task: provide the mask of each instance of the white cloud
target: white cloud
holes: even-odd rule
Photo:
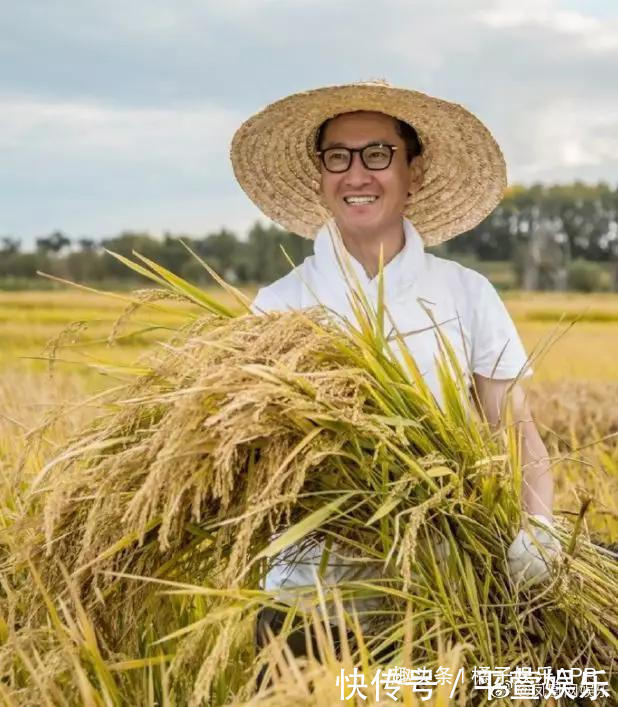
[[[519,154],[514,150],[509,160],[517,178],[527,180],[559,179],[563,181],[577,177],[578,172],[584,174],[595,169],[599,170],[605,165],[613,165],[615,170],[618,160],[618,105],[600,101],[591,105],[582,105],[570,100],[561,100],[541,108],[533,114],[521,113],[521,136],[527,136],[519,142]]]
[[[490,9],[479,12],[476,16],[480,21],[495,29],[532,28],[542,28],[581,42],[582,47],[590,51],[609,52],[618,50],[618,21],[599,18],[582,12],[561,9],[558,0],[525,0],[521,3],[509,0],[498,4]]]
[[[72,157],[83,160],[97,156],[107,159],[126,159],[128,154],[139,155],[145,160],[164,163],[172,159],[202,167],[204,159],[220,157],[225,154],[234,130],[242,118],[233,111],[210,105],[199,105],[177,109],[147,108],[128,108],[100,105],[93,103],[57,102],[15,98],[2,101],[3,128],[0,134],[0,148],[21,150],[32,155]]]
[[[3,129],[0,133],[0,150],[4,154],[0,179],[0,211],[3,215],[0,232],[15,232],[21,236],[26,222],[30,236],[55,228],[98,235],[128,228],[141,228],[159,232],[165,229],[201,232],[224,225],[244,229],[257,214],[234,181],[228,155],[231,136],[242,120],[235,112],[206,104],[174,110],[121,108],[92,104],[13,99],[2,102]]]

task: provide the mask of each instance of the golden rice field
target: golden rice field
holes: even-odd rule
[[[127,306],[126,294],[117,295],[118,299],[72,289],[49,292],[0,292],[0,322],[1,332],[0,365],[3,371],[27,372],[42,371],[45,367],[44,363],[32,359],[42,355],[47,344],[66,327],[85,325],[80,332],[80,342],[64,352],[62,370],[68,373],[73,371],[81,376],[85,373],[67,361],[83,361],[82,351],[86,351],[91,363],[130,360],[152,340],[159,338],[160,331],[139,333],[122,339],[130,330],[121,330],[115,346],[110,346],[107,342],[111,327]],[[535,381],[618,381],[618,295],[600,294],[509,293],[504,299],[515,321],[529,353],[552,337],[560,336],[559,342],[550,347],[536,367]],[[146,307],[132,318],[131,332],[136,331],[140,322],[146,327],[155,322],[161,327],[178,325],[188,308],[179,306],[177,315],[168,301],[163,313]],[[217,298],[230,304],[229,295],[217,291]],[[71,332],[66,332],[65,341],[70,338]]]
[[[0,520],[20,513],[21,494],[52,452],[57,449],[90,418],[97,405],[82,402],[88,396],[126,381],[128,376],[139,370],[139,359],[155,346],[164,347],[163,340],[190,317],[199,317],[200,310],[185,303],[157,299],[143,292],[138,298],[143,303],[137,309],[125,295],[103,295],[71,289],[48,292],[0,293],[0,511]],[[554,463],[556,516],[574,519],[585,502],[591,501],[584,520],[588,536],[605,544],[618,543],[618,295],[591,295],[509,293],[504,299],[529,353],[534,356],[535,375],[529,386],[535,416]],[[331,704],[309,700],[307,686],[293,670],[276,684],[272,701],[254,704],[290,704],[292,693],[299,704]],[[320,679],[332,684],[334,669],[330,664]],[[0,614],[0,648],[8,631]],[[231,297],[217,290],[217,299],[232,306]],[[27,476],[16,480],[13,471],[18,465]],[[42,431],[35,446],[31,443],[36,429]],[[455,666],[458,657],[452,652],[447,657]],[[430,704],[447,705],[445,698]],[[149,698],[148,705],[160,702]],[[0,704],[3,694],[0,680]]]

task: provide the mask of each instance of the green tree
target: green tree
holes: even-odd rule
[[[226,229],[222,229],[219,231],[208,235],[196,243],[196,251],[217,273],[227,280],[231,281],[235,281],[239,280],[236,268],[238,255],[240,250],[238,239],[234,233]]]
[[[308,239],[299,237],[275,226],[265,227],[258,221],[250,230],[248,238],[249,252],[252,265],[251,280],[260,283],[269,283],[279,278],[291,270],[291,266],[282,252],[282,247],[297,266],[305,257],[313,252],[313,242]]]
[[[161,241],[154,238],[146,233],[139,233],[127,231],[122,233],[118,236],[110,239],[106,239],[101,242],[101,247],[129,258],[133,258],[133,250],[155,261],[160,262],[163,248]],[[118,260],[107,254],[105,254],[105,276],[109,278],[126,279],[134,279],[138,277]]]
[[[60,231],[56,231],[46,237],[41,237],[36,239],[36,246],[38,251],[44,254],[58,254],[71,244],[71,240]]]
[[[0,255],[5,256],[12,256],[18,253],[21,247],[21,243],[19,239],[16,239],[9,236],[5,236],[0,239]]]

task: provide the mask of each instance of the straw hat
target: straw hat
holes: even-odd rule
[[[501,150],[487,128],[471,113],[461,106],[414,91],[394,87],[385,82],[364,82],[321,88],[291,95],[270,105],[243,123],[234,136],[231,148],[231,159],[237,180],[246,193],[264,214],[289,231],[311,238],[331,216],[320,195],[320,163],[315,151],[316,132],[324,121],[341,113],[363,110],[381,112],[405,121],[416,129],[422,144],[424,177],[422,187],[407,202],[404,213],[414,224],[427,245],[438,244],[472,228],[491,212],[501,199],[506,185],[506,168]]]

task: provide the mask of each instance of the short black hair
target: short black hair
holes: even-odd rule
[[[406,146],[407,163],[410,163],[414,157],[422,153],[422,144],[419,135],[413,126],[402,120],[398,119],[393,116],[389,116],[395,121],[395,126],[397,133],[403,140]],[[320,150],[322,146],[323,135],[327,125],[333,118],[329,118],[322,123],[319,127],[316,134],[316,150]]]

